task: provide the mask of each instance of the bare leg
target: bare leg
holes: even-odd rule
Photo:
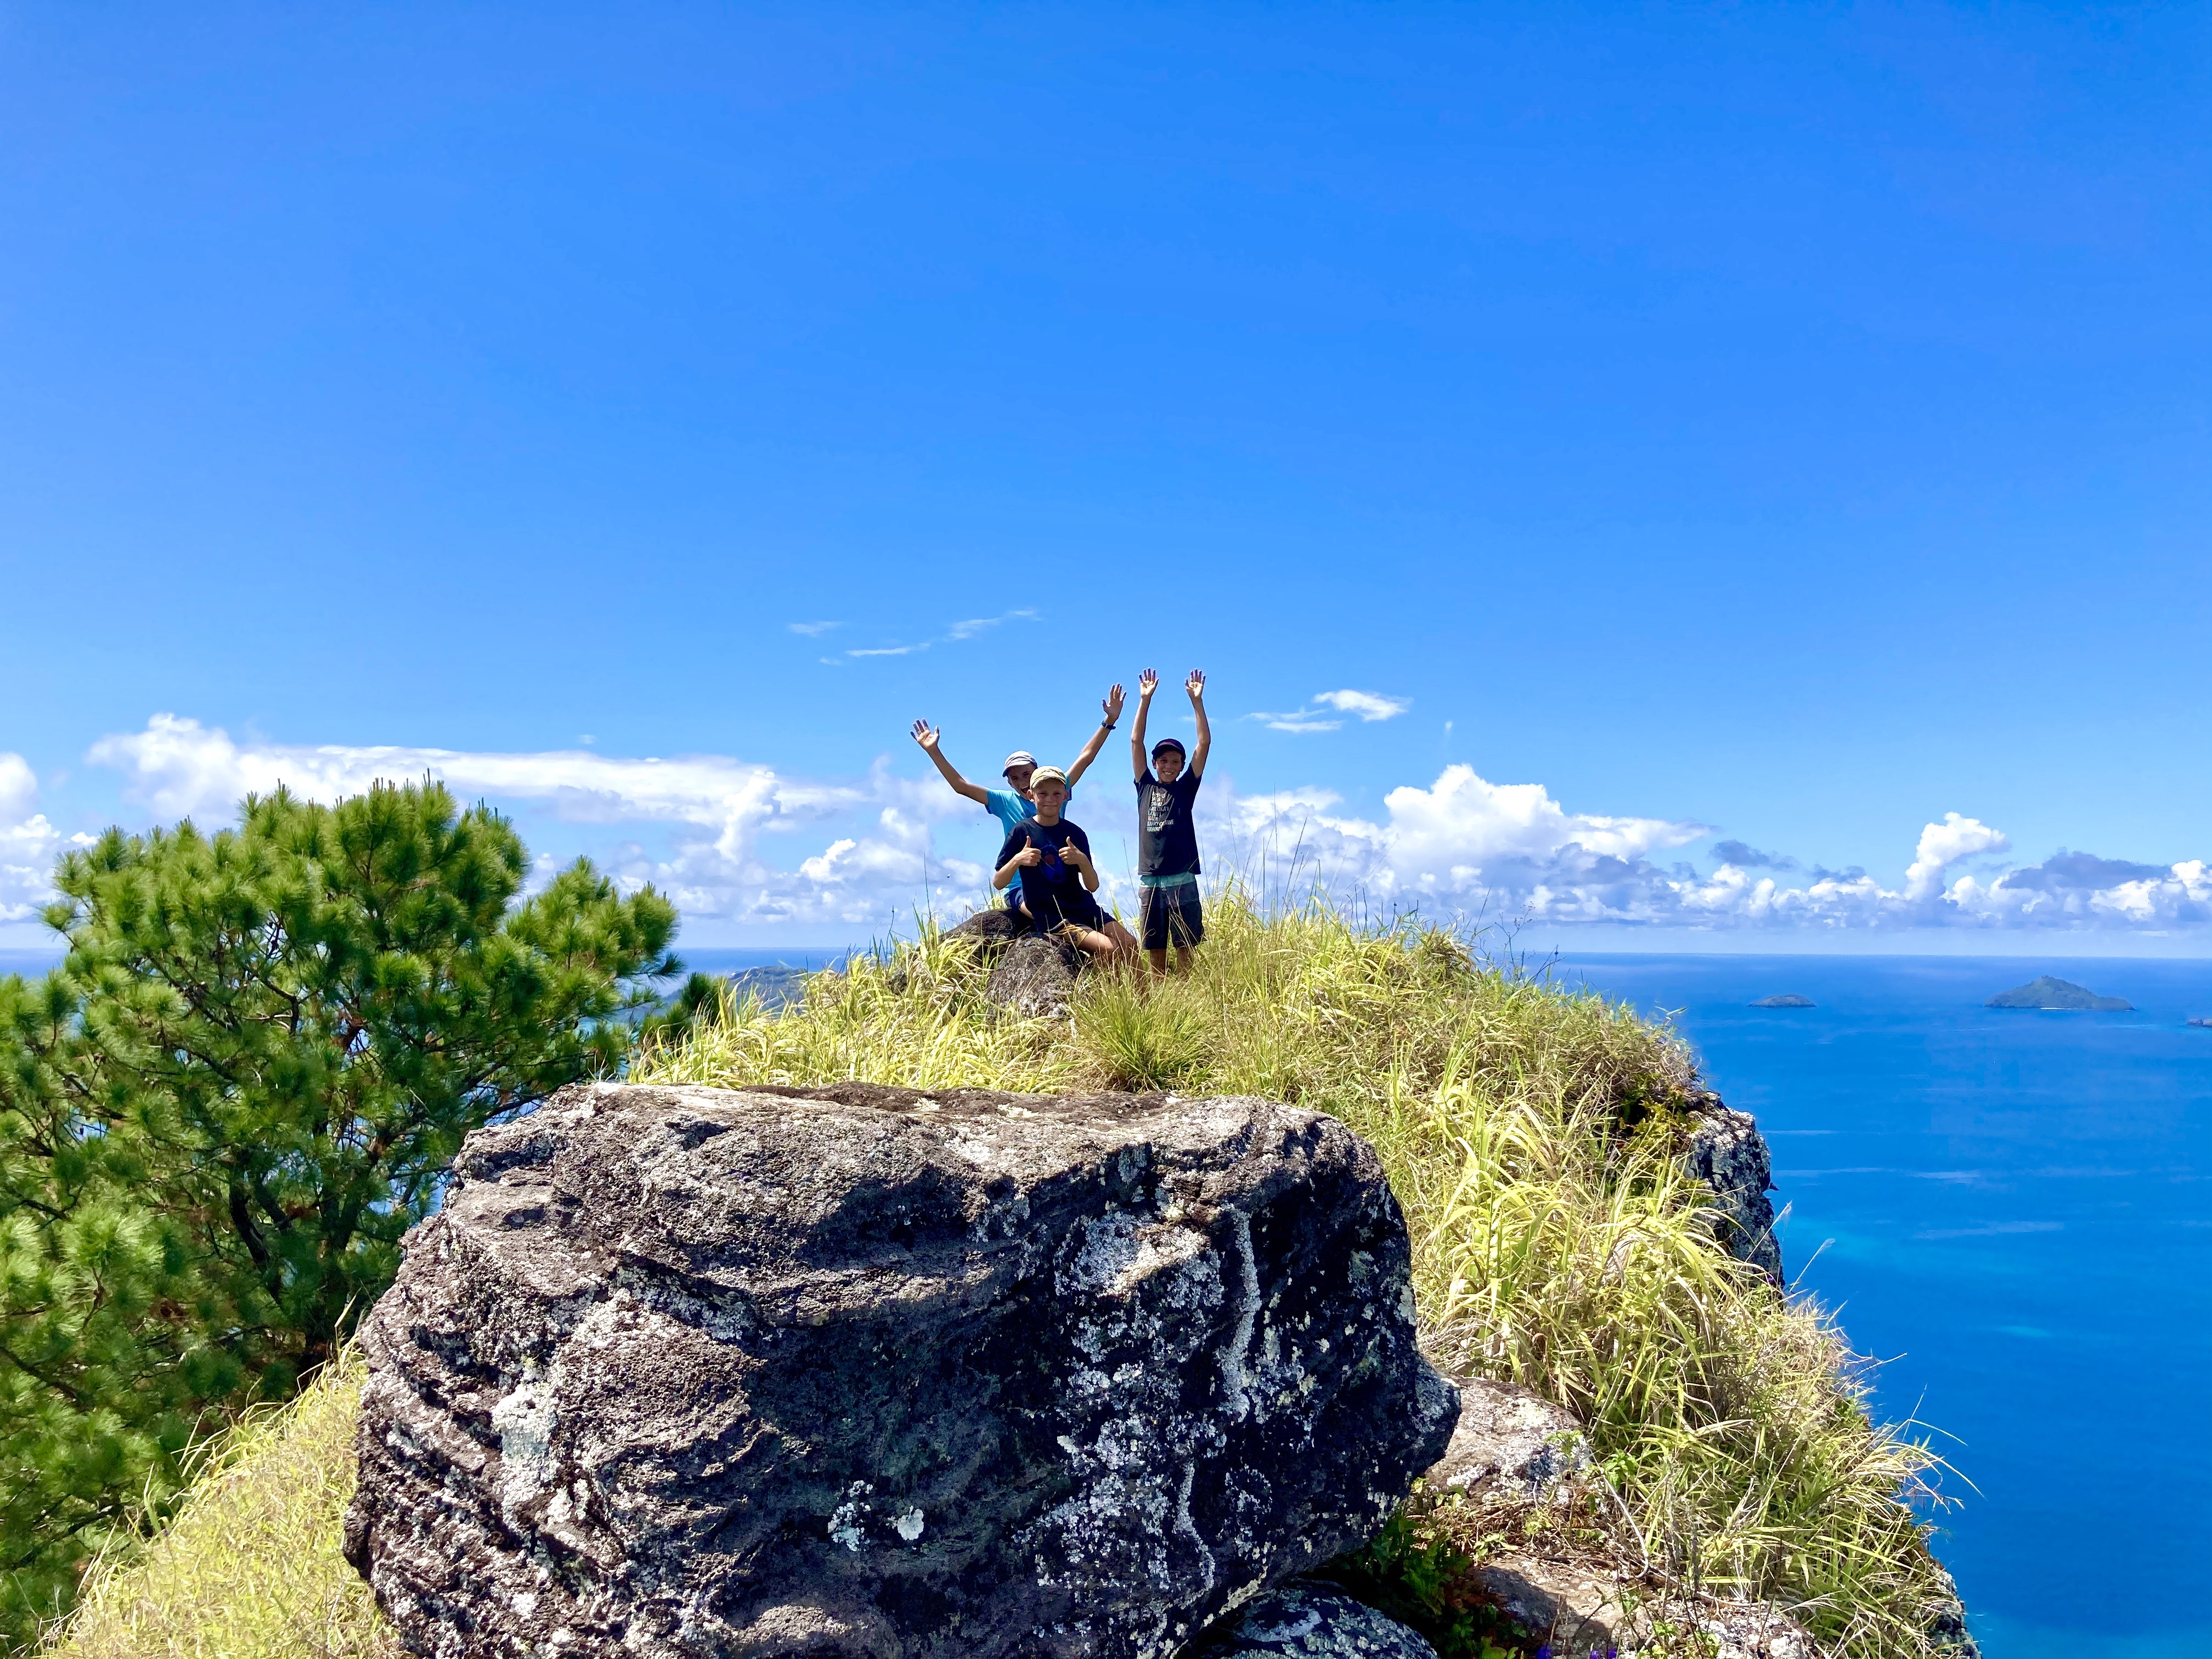
[[[1194,946],[1179,944],[1176,948],[1176,967],[1179,973],[1188,975],[1193,971],[1194,961]]]
[[[1103,931],[1113,942],[1117,951],[1133,954],[1138,949],[1138,939],[1117,917],[1109,921]]]
[[[1063,930],[1063,936],[1090,955],[1103,959],[1110,959],[1118,953],[1115,942],[1106,933],[1070,923]]]
[[[1164,947],[1147,950],[1145,953],[1151,973],[1157,977],[1164,977],[1167,972],[1167,951]]]

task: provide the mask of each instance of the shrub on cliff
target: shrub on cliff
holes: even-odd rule
[[[0,1627],[19,1638],[66,1605],[83,1562],[175,1491],[183,1449],[223,1408],[289,1395],[301,1373],[332,1358],[349,1320],[390,1282],[402,1234],[430,1207],[459,1142],[471,1128],[620,1062],[631,1039],[617,1016],[653,999],[641,981],[672,973],[673,907],[649,890],[629,898],[580,861],[521,901],[528,855],[506,820],[428,785],[385,786],[330,808],[277,793],[246,801],[239,829],[204,836],[189,823],[137,837],[115,831],[61,861],[47,922],[68,939],[66,961],[41,981],[0,981]]]

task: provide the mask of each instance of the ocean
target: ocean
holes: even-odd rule
[[[1772,1148],[1786,1273],[1836,1309],[1856,1350],[1878,1358],[1876,1408],[1940,1429],[1937,1447],[1962,1476],[1944,1484],[1962,1503],[1939,1517],[1938,1554],[1955,1574],[1987,1659],[2138,1659],[2212,1653],[2212,1030],[2185,1023],[2212,1013],[2212,961],[1579,955],[1555,962],[1553,975],[1674,1018],[1724,1100],[1756,1115]],[[2134,1003],[2131,1014],[1990,1011],[1984,999],[2047,972]],[[1792,992],[1812,999],[1814,1009],[1752,1010],[1753,999]]]

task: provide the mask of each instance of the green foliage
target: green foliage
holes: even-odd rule
[[[1187,979],[1149,982],[1129,973],[1100,980],[1079,1002],[1074,1015],[1079,1039],[1096,1059],[1109,1086],[1134,1091],[1176,1089],[1204,1076],[1208,1068],[1209,1009]]]
[[[673,908],[650,890],[627,897],[580,861],[521,901],[527,854],[509,824],[486,808],[462,811],[442,786],[385,786],[330,808],[277,793],[246,801],[239,829],[204,836],[189,823],[137,837],[114,831],[60,862],[48,921],[70,944],[63,966],[41,981],[0,981],[0,1625],[18,1635],[62,1609],[86,1558],[175,1489],[179,1454],[213,1408],[284,1395],[337,1352],[349,1317],[389,1284],[403,1233],[431,1207],[451,1158],[469,1130],[623,1061],[631,1038],[622,1016],[653,1000],[639,980],[672,974]]]

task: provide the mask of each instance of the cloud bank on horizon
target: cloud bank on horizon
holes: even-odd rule
[[[1425,787],[1406,784],[1388,793],[1379,822],[1343,812],[1341,797],[1319,787],[1248,796],[1221,780],[1203,800],[1215,866],[1262,870],[1274,886],[1310,883],[1397,905],[1541,922],[1789,931],[1947,927],[2172,932],[2212,927],[2212,866],[2199,859],[2160,866],[2063,849],[2038,864],[2019,864],[2002,830],[1954,811],[1924,825],[1895,888],[1858,868],[1830,872],[1733,839],[1712,841],[1705,864],[1663,856],[1714,837],[1712,827],[1693,822],[1571,812],[1539,784],[1496,784],[1455,763]],[[628,885],[658,884],[690,915],[746,924],[817,922],[880,927],[909,916],[925,891],[977,894],[988,882],[984,865],[935,850],[935,826],[977,814],[937,781],[895,777],[882,760],[864,779],[803,779],[724,756],[627,758],[583,751],[489,753],[414,747],[245,744],[196,720],[163,713],[138,732],[101,738],[86,760],[121,774],[125,798],[160,819],[228,820],[240,798],[283,785],[325,801],[364,790],[375,780],[437,775],[463,795],[524,805],[605,834],[595,856]],[[38,781],[21,757],[0,752],[0,921],[29,921],[46,897],[52,860],[69,841],[38,810]],[[1404,707],[1372,693],[1317,696],[1315,705],[1376,720]],[[649,850],[635,835],[655,826],[663,846]],[[777,836],[790,846],[783,860],[765,855]]]

